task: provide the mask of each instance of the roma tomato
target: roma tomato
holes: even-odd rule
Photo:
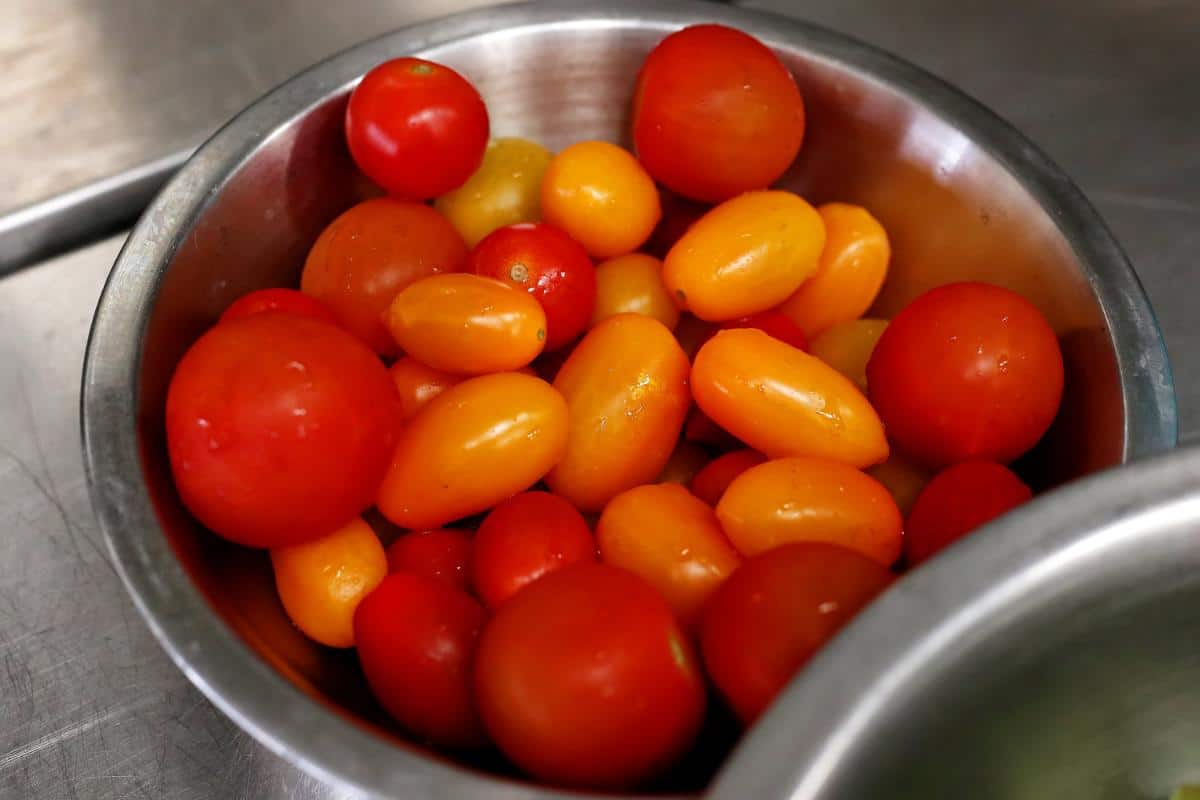
[[[722,323],[721,329],[745,328],[759,329],[777,339],[801,350],[808,350],[808,343],[805,334],[791,319],[779,311],[775,310],[770,310]]]
[[[870,319],[858,319],[835,324],[816,336],[810,344],[809,352],[854,382],[861,391],[867,392],[866,366],[879,339],[888,325],[888,320]]]
[[[940,286],[918,297],[894,318],[877,344],[866,369],[871,399],[897,448],[925,465],[936,468],[972,458],[1008,463],[1029,450],[1043,436],[1057,414],[1063,387],[1063,360],[1055,333],[1040,312],[1019,294],[996,286],[969,282]]]
[[[559,370],[553,386],[565,397],[569,411],[569,432],[565,454],[545,478],[551,489],[585,511],[598,511],[617,493],[653,480],[662,472],[676,444],[690,400],[687,386],[689,362],[669,330],[656,320],[637,314],[621,314],[599,324],[586,335]]]
[[[968,461],[951,466],[934,477],[917,497],[907,520],[905,553],[910,567],[918,565],[982,525],[1031,499],[1032,491],[1017,476],[1004,466],[989,461]]]
[[[898,453],[892,452],[886,461],[866,469],[867,474],[883,484],[892,495],[902,515],[907,516],[920,492],[929,481],[930,475],[926,470],[914,464]]]
[[[269,288],[248,293],[230,305],[221,316],[219,321],[224,322],[248,316],[265,311],[281,311],[310,317],[319,320],[336,324],[337,320],[329,310],[320,302],[298,290],[286,288]]]
[[[358,603],[384,579],[388,569],[387,558],[376,534],[362,519],[357,518],[330,534],[306,543],[272,549],[270,555],[279,597],[290,619],[308,637],[329,647],[346,648],[354,645],[353,617]]]
[[[750,449],[743,449],[727,453],[713,460],[696,473],[689,485],[690,491],[697,497],[711,506],[716,506],[732,481],[748,469],[764,462],[766,458],[762,454]]]
[[[413,734],[438,746],[456,749],[470,749],[484,745],[486,740],[475,705],[471,685],[471,668],[485,614],[479,603],[464,592],[432,577],[406,572],[396,572],[387,576],[359,605],[353,621],[359,659],[371,691],[386,711]]]
[[[698,445],[685,439],[681,439],[677,444],[664,468],[657,478],[656,483],[669,483],[687,485],[692,478],[710,459],[708,452]]]
[[[392,542],[386,552],[388,572],[401,571],[410,572],[441,580],[463,591],[469,591],[469,566],[472,555],[472,537],[465,531],[449,529],[437,529],[405,533]]]
[[[567,404],[557,390],[538,378],[516,373],[499,373],[466,380],[431,400],[402,430],[390,467],[379,489],[376,505],[384,516],[401,527],[418,530],[436,528],[448,522],[480,512],[536,483],[562,457],[567,443]]]
[[[184,504],[205,525],[222,537],[253,548],[298,544],[331,533],[370,506],[396,442],[400,419],[398,399],[388,373],[376,355],[339,327],[306,317],[282,312],[265,312],[217,325],[195,342],[177,366],[166,399],[167,444],[175,483]]]
[[[696,355],[690,383],[697,404],[713,421],[752,447],[769,456],[816,456],[863,467],[885,460],[889,449],[879,417],[861,392],[850,381],[822,361],[755,329],[737,329],[718,332]]]
[[[705,600],[740,565],[741,559],[726,537],[711,507],[677,484],[663,483],[635,487],[616,496],[607,504],[597,524],[596,535],[602,561],[643,577],[660,592],[686,627],[694,625]]]
[[[528,293],[515,290],[505,283],[471,274],[451,274],[425,278],[411,285],[396,296],[387,312],[386,323],[396,342],[408,353],[433,368],[457,374],[477,374],[515,370],[528,364],[542,351],[546,337],[546,315],[541,305]]]
[[[825,239],[824,224],[819,214],[802,198],[785,190],[748,192],[718,206],[694,223],[667,254],[663,270],[664,282],[681,307],[708,321],[726,321],[768,310],[789,298],[816,270]]]
[[[389,371],[400,399],[402,420],[408,420],[426,403],[447,389],[463,381],[463,376],[430,367],[410,356],[403,356],[390,367]]]
[[[632,253],[605,261],[596,267],[597,298],[591,321],[592,327],[604,320],[621,313],[638,313],[656,319],[669,329],[674,329],[679,321],[680,313],[662,279],[662,263],[652,256],[639,253]]]
[[[685,197],[716,203],[749,190],[765,188],[779,178],[797,156],[805,130],[805,115],[802,97],[791,75],[773,52],[752,36],[728,27],[710,24],[689,27],[668,36],[646,58],[638,77],[633,106],[633,134],[638,156],[656,180]]]
[[[396,294],[415,281],[434,274],[460,271],[465,267],[468,251],[460,236],[442,216],[424,204],[377,198],[355,205],[332,222],[321,234],[308,254],[301,277],[301,290],[325,304],[343,327],[386,358],[396,357],[400,351],[383,322],[384,315]]]
[[[828,544],[810,542],[787,544],[747,560],[711,597],[702,619],[700,637],[702,653],[709,676],[745,724],[752,723],[793,676],[846,622],[891,584],[892,575],[886,568],[856,552]]]
[[[560,785],[594,789],[632,787],[666,771],[688,748],[700,728],[706,702],[705,689],[692,648],[665,601],[642,578],[607,565],[579,564],[555,572],[526,587],[498,609],[482,633],[475,664],[476,697],[485,728],[502,752],[533,777]]]
[[[546,317],[545,350],[555,350],[572,341],[586,328],[596,305],[597,291],[596,271],[583,247],[553,225],[542,223],[512,225],[501,228],[488,235],[471,253],[470,268],[476,274],[504,282],[533,296],[543,307]]]
[[[463,185],[439,197],[434,205],[455,227],[469,246],[473,247],[491,232],[506,225],[537,221],[540,217],[540,186],[545,171],[553,156],[547,149],[532,141],[519,138],[502,138],[490,141],[479,168]]]
[[[544,176],[540,196],[543,218],[566,232],[596,258],[609,258],[634,251],[647,240],[661,217],[659,195],[653,181],[633,156],[618,146],[603,141],[587,141],[572,145],[554,157]]]
[[[818,211],[824,223],[826,238],[816,273],[801,285],[797,291],[780,306],[779,310],[795,322],[810,339],[836,324],[858,319],[871,307],[886,277],[891,253],[888,237],[882,225],[863,207],[840,203],[831,203],[819,207]]]
[[[401,58],[383,63],[367,73],[351,94],[346,111],[345,131],[350,153],[362,172],[393,195],[410,199],[431,199],[463,184],[479,166],[489,137],[489,122],[486,108],[476,89],[458,73],[446,66],[415,58]]]
[[[471,570],[476,593],[487,606],[496,608],[521,589],[553,571],[581,562],[595,562],[596,544],[585,520],[577,509],[561,497],[546,492],[532,491],[518,494],[496,506],[483,521],[477,532]]]
[[[785,458],[769,461],[747,469],[730,483],[716,507],[716,515],[730,540],[741,554],[752,556],[789,542],[804,541],[825,542],[854,550],[887,567],[895,563],[901,552],[903,520],[892,496],[882,484],[859,470],[841,463],[815,458]]]

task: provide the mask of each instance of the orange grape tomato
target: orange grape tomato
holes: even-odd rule
[[[437,528],[451,521],[480,512],[536,483],[563,455],[567,442],[567,404],[560,393],[541,379],[517,373],[499,373],[465,380],[430,401],[403,429],[390,468],[378,492],[377,505],[381,513],[396,525],[415,530]]]
[[[406,420],[410,418],[426,403],[450,387],[462,381],[463,376],[432,368],[409,356],[403,356],[392,365],[389,371],[400,397],[402,418]]]
[[[603,320],[620,313],[639,313],[656,319],[671,330],[679,323],[680,313],[665,286],[662,276],[662,263],[655,257],[639,253],[632,253],[604,261],[596,267],[597,299],[591,322],[593,326]]]
[[[719,331],[697,354],[691,376],[691,388],[697,404],[711,419],[750,446],[771,457],[792,456],[819,456],[862,468],[882,461],[888,456],[888,445],[880,419],[865,397],[852,382],[818,359],[753,328]]]
[[[311,639],[331,647],[346,648],[354,645],[353,617],[359,602],[383,580],[388,571],[387,556],[374,531],[360,518],[356,518],[343,527],[324,537],[303,544],[271,549],[270,555],[280,600],[293,623]]]
[[[818,211],[825,225],[826,239],[815,274],[801,285],[797,291],[780,306],[780,310],[792,319],[810,339],[833,325],[859,318],[870,308],[886,279],[891,253],[889,241],[883,226],[865,209],[859,206],[841,203],[831,203],[819,207]]]
[[[446,219],[425,204],[386,198],[376,198],[357,204],[335,219],[320,235],[308,254],[301,277],[301,290],[328,306],[343,327],[387,359],[398,356],[399,349],[383,322],[384,315],[396,294],[415,281],[434,274],[463,271],[469,250],[460,235]]]
[[[546,337],[546,315],[540,303],[530,294],[515,289],[502,282],[472,274],[438,275],[418,281],[397,295],[387,312],[386,323],[397,343],[408,353],[429,366],[457,374],[477,374],[515,370],[528,364],[542,351]]]
[[[597,524],[596,535],[602,561],[637,574],[657,588],[684,624],[690,626],[695,623],[705,600],[738,566],[741,559],[724,534],[712,509],[681,485],[664,483],[639,486],[617,495],[606,506]]]
[[[541,187],[540,198],[543,218],[562,229],[584,246],[592,257],[605,259],[631,252],[646,242],[661,217],[661,208],[658,191],[653,181],[631,153],[613,144],[600,141],[585,141],[570,146],[554,157],[545,173]]]
[[[866,367],[876,344],[888,325],[888,320],[872,319],[856,319],[835,324],[818,334],[810,343],[809,352],[851,380],[863,392],[867,392]]]
[[[489,142],[481,164],[472,176],[461,186],[439,197],[434,205],[455,227],[469,246],[473,247],[492,231],[510,224],[539,221],[540,217],[540,187],[543,176],[553,156],[551,152],[538,143],[523,138],[499,138]]]
[[[689,490],[700,499],[712,506],[716,505],[729,485],[736,477],[752,467],[762,463],[767,459],[762,454],[750,449],[743,449],[727,453],[711,461],[693,476],[689,484]]]
[[[865,472],[882,484],[888,489],[902,514],[907,517],[917,497],[928,482],[931,476],[929,472],[893,451],[886,461],[868,468]]]
[[[698,318],[687,312],[680,314],[679,322],[675,329],[675,336],[689,359],[693,359],[701,346],[718,330],[715,324]]]
[[[893,564],[901,552],[903,520],[892,496],[882,484],[859,470],[841,463],[817,458],[783,458],[769,461],[746,470],[731,482],[716,507],[716,513],[731,542],[743,555],[752,556],[789,542],[806,541],[826,542],[857,551],[885,566]]]
[[[588,332],[559,370],[553,386],[565,396],[569,412],[569,432],[565,455],[545,478],[550,488],[585,511],[598,511],[617,493],[655,479],[666,465],[678,439],[690,401],[687,384],[689,367],[687,358],[668,329],[655,319],[635,314],[621,314],[604,321]]]
[[[657,479],[657,483],[673,483],[687,485],[693,477],[711,458],[704,448],[684,439],[678,442],[667,463]]]
[[[436,529],[424,531],[414,531],[401,535],[387,547],[386,553],[389,572],[403,571],[421,574],[443,581],[461,590],[468,591],[470,578],[468,568],[472,555],[472,536],[466,531],[450,529]]]
[[[766,311],[787,299],[815,272],[825,239],[824,223],[816,210],[800,197],[788,191],[769,190],[745,193],[721,204],[696,221],[669,251],[664,262],[664,281],[678,304],[702,319],[721,322]]]

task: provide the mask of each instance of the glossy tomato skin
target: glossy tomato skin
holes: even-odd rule
[[[471,666],[486,613],[474,598],[438,579],[407,572],[392,572],[359,604],[354,617],[354,630],[359,658],[370,689],[385,710],[402,725],[419,738],[449,749],[470,749],[483,746],[486,741],[471,689]]]
[[[808,341],[804,332],[787,316],[778,310],[770,310],[722,323],[720,327],[724,329],[743,328],[752,328],[760,330],[775,338],[800,350],[808,351]]]
[[[392,359],[401,352],[384,324],[383,317],[396,294],[417,280],[435,274],[460,271],[465,268],[468,251],[461,237],[441,215],[424,204],[377,198],[357,204],[335,219],[320,235],[307,256],[301,278],[301,290],[325,304],[343,327],[384,357]]]
[[[595,789],[615,789],[635,786],[665,771],[684,753],[699,731],[707,698],[693,650],[666,602],[643,579],[608,565],[582,564],[555,571],[515,595],[497,610],[481,636],[475,667],[475,685],[481,719],[495,744],[519,767],[537,779],[557,785]]]
[[[402,430],[389,468],[379,488],[376,504],[382,514],[400,527],[416,530],[430,529],[485,510],[536,483],[562,457],[567,444],[567,404],[560,393],[544,381],[526,374],[500,373],[465,380],[430,401]]]
[[[536,142],[519,138],[501,138],[490,141],[478,170],[461,186],[438,198],[434,207],[451,221],[469,246],[473,247],[493,231],[507,225],[537,221],[540,217],[540,184],[553,154]]]
[[[819,214],[803,199],[787,190],[752,191],[724,202],[697,220],[669,251],[664,261],[663,277],[678,305],[703,320],[722,322],[769,310],[790,297],[816,270],[825,239],[824,224]]]
[[[204,524],[222,537],[252,547],[275,547],[312,540],[336,530],[368,507],[384,474],[398,435],[400,415],[395,389],[377,356],[335,325],[284,312],[265,312],[217,325],[194,343],[176,367],[166,402],[167,445],[176,486],[185,505]]]
[[[369,71],[351,94],[347,107],[345,127],[347,142],[354,161],[367,176],[394,196],[418,200],[436,197],[463,184],[480,165],[488,141],[489,123],[486,107],[475,88],[459,74],[446,66],[415,58],[399,58],[382,64]]]
[[[500,281],[472,274],[449,274],[434,276],[417,281],[397,295],[388,309],[385,322],[394,339],[408,353],[433,368],[456,374],[469,375],[516,370],[527,365],[543,351],[547,333],[547,318],[542,306],[527,292],[519,291]]]
[[[892,496],[882,484],[864,473],[845,464],[819,458],[786,458],[768,461],[748,469],[732,480],[716,506],[716,515],[733,545],[744,555],[753,556],[789,542],[804,541],[826,542],[859,552],[886,567],[895,563],[901,553],[903,520]]]
[[[1032,491],[1015,474],[1005,467],[993,462],[975,460],[958,463],[937,474],[918,495],[907,519],[905,552],[910,567],[918,565],[982,525],[1031,499]]]
[[[687,198],[717,203],[746,191],[765,188],[778,179],[797,156],[805,132],[804,102],[792,76],[772,51],[752,36],[728,27],[710,24],[688,27],[663,39],[648,56],[639,73],[633,112],[633,134],[638,156],[657,181]]]
[[[888,456],[888,444],[878,415],[854,384],[823,362],[756,329],[722,330],[702,346],[695,359],[691,377],[692,391],[698,406],[716,423],[750,446],[771,457],[814,456],[839,461],[861,468],[883,461]]]
[[[741,564],[741,558],[724,534],[713,509],[679,484],[661,483],[635,487],[616,496],[607,504],[597,524],[596,535],[602,561],[641,576],[660,592],[682,623],[689,629],[694,626],[705,600]]]
[[[470,259],[470,268],[475,274],[501,281],[534,297],[543,307],[546,317],[545,350],[555,350],[573,341],[587,326],[596,304],[597,288],[596,271],[583,247],[562,231],[548,223],[523,223],[500,228],[490,234],[473,249]]]
[[[689,484],[690,491],[697,497],[711,506],[716,506],[730,484],[736,477],[752,467],[764,462],[767,458],[753,449],[740,449],[722,455],[711,461],[695,474]]]
[[[591,321],[592,326],[619,313],[639,313],[656,319],[669,329],[674,329],[679,322],[680,312],[662,280],[662,262],[652,256],[640,253],[632,253],[605,261],[596,266],[597,299]]]
[[[585,511],[598,511],[617,493],[655,479],[666,465],[677,442],[690,401],[687,385],[689,362],[669,330],[656,320],[638,314],[621,314],[604,321],[588,332],[559,370],[553,385],[566,400],[569,411],[569,433],[565,454],[545,478],[551,489]]]
[[[801,666],[863,607],[890,585],[893,576],[885,567],[855,552],[829,544],[808,542],[787,544],[749,559],[716,591],[705,608],[699,636],[707,674],[744,723],[750,724],[758,717]]]
[[[972,458],[1009,463],[1035,445],[1049,427],[1057,413],[1063,389],[1063,361],[1056,334],[1038,310],[1018,294],[996,286],[969,282],[945,285],[921,295],[896,316],[878,341],[866,369],[870,396],[896,448],[929,467],[938,468]]]
[[[425,531],[414,531],[400,535],[386,550],[388,572],[404,571],[423,575],[440,580],[463,591],[470,591],[469,569],[473,548],[472,536],[465,531],[450,529],[436,529]]]
[[[585,520],[578,510],[563,498],[546,492],[532,491],[518,494],[496,506],[483,521],[477,532],[471,568],[472,581],[478,596],[489,608],[496,608],[526,586],[554,571],[578,563],[596,561],[596,544]]]
[[[888,325],[887,320],[873,319],[856,319],[833,325],[814,337],[808,351],[854,382],[861,391],[867,392],[866,366],[879,339]]]
[[[224,322],[267,311],[281,311],[310,317],[318,320],[336,324],[336,318],[322,303],[298,290],[286,288],[269,288],[251,292],[243,296],[229,306],[221,316],[219,321]]]
[[[442,392],[464,380],[463,376],[430,367],[410,356],[403,356],[391,365],[389,371],[400,399],[402,420],[407,420],[414,416],[420,408]]]

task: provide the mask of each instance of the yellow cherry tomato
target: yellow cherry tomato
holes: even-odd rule
[[[863,467],[883,461],[888,456],[888,445],[880,418],[860,390],[851,381],[820,360],[757,329],[732,329],[720,331],[698,350],[691,375],[691,388],[697,404],[714,422],[750,446],[771,457],[796,456],[816,456]]]
[[[820,207],[818,211],[825,225],[826,239],[816,272],[793,295],[780,305],[780,310],[792,319],[810,339],[835,324],[859,318],[871,307],[886,277],[891,253],[889,240],[883,226],[863,207],[842,203],[830,203]]]
[[[657,478],[657,483],[671,483],[688,485],[692,479],[712,458],[704,448],[693,442],[682,438],[676,445],[666,465]]]
[[[553,385],[565,397],[569,411],[569,436],[565,454],[545,479],[550,488],[584,511],[599,511],[616,493],[652,481],[662,472],[676,445],[690,401],[687,385],[689,361],[669,330],[655,319],[637,314],[621,314],[604,321],[587,333],[559,370]]]
[[[311,639],[331,647],[346,648],[354,645],[353,616],[359,602],[381,582],[388,572],[385,551],[374,531],[361,518],[356,518],[328,536],[302,544],[272,549],[270,553],[278,593],[285,610],[295,625]]]
[[[679,322],[680,312],[667,290],[662,277],[662,262],[652,256],[639,253],[632,253],[605,261],[596,267],[597,299],[591,322],[592,327],[603,320],[620,313],[636,313],[655,318],[672,331]]]
[[[888,325],[888,320],[872,319],[856,319],[838,323],[828,328],[809,342],[809,352],[854,382],[861,391],[867,392],[866,365],[879,339]]]
[[[638,574],[658,589],[685,625],[695,624],[705,600],[740,564],[740,557],[723,532],[712,509],[681,486],[674,484],[652,484],[633,488],[614,497],[605,507],[596,526],[596,536],[602,561]]]
[[[398,294],[387,312],[386,325],[403,350],[428,366],[456,374],[476,374],[514,370],[529,364],[543,349],[546,333],[546,317],[543,308],[533,296],[499,281],[467,273],[435,275],[418,281]]]
[[[731,320],[770,309],[788,298],[815,272],[825,239],[824,223],[816,210],[796,194],[778,190],[749,192],[722,203],[695,222],[669,251],[664,262],[664,281],[678,304],[701,319],[712,321]]]
[[[472,247],[494,230],[507,225],[540,220],[540,190],[542,178],[554,154],[537,143],[523,138],[501,138],[490,141],[477,171],[460,187],[438,198],[434,205],[456,228],[468,245]]]
[[[891,494],[902,514],[907,517],[917,497],[932,477],[929,472],[909,461],[894,451],[883,463],[875,465],[867,469],[867,474],[879,481]]]
[[[769,461],[750,468],[733,479],[716,506],[716,514],[724,531],[740,553],[748,557],[791,542],[826,542],[857,551],[885,566],[893,564],[901,553],[903,520],[891,495],[883,485],[863,472],[842,463],[816,458],[786,458]]]
[[[609,258],[634,251],[648,239],[661,217],[659,194],[653,181],[633,155],[618,146],[603,141],[587,141],[572,145],[554,157],[544,175],[540,195],[543,219],[566,231],[595,258]]]
[[[428,402],[402,430],[393,461],[376,497],[379,511],[399,527],[421,530],[443,527],[446,523],[483,511],[536,483],[562,457],[567,441],[567,406],[561,394],[543,380],[520,373],[498,373],[469,379],[449,388]]]

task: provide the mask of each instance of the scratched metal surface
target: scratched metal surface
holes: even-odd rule
[[[120,244],[112,239],[0,280],[0,798],[321,798],[337,796],[256,745],[202,699],[153,642],[108,564],[86,499],[77,444],[78,379],[86,330],[102,280]],[[1081,183],[1126,245],[1160,314],[1177,372],[1184,439],[1200,439],[1200,318],[1191,307],[1198,287],[1195,253],[1200,252],[1200,152],[1195,145],[1200,109],[1194,78],[1200,74],[1200,6],[1188,0],[1094,0],[1090,2],[1020,0],[990,8],[944,0],[909,1],[901,14],[886,0],[754,2],[815,20],[888,48],[956,82],[1023,128]],[[347,3],[317,17],[259,10],[221,11],[235,3],[201,0],[168,31],[203,30],[211,48],[205,56],[146,42],[146,54],[124,54],[124,65],[103,65],[104,80],[129,82],[125,88],[96,89],[91,97],[119,97],[140,123],[106,129],[110,147],[134,160],[159,154],[158,145],[176,134],[190,141],[286,70],[373,30],[391,27],[400,6],[379,0],[345,12],[353,24],[336,22]],[[42,49],[29,46],[24,58],[56,52],[51,19],[105,8],[124,23],[105,22],[107,41],[83,38],[102,50],[127,47],[137,26],[128,8],[161,21],[175,5],[103,0],[94,3],[36,0],[0,0],[0,7],[14,4],[41,22]],[[53,179],[37,173],[48,163],[30,149],[16,166],[0,143],[0,209],[7,207],[14,175],[25,192],[60,191],[74,181],[73,156]],[[191,69],[196,82],[174,85],[208,113],[202,124],[173,117],[188,102],[171,103],[152,126],[140,115],[159,78],[140,75],[165,60],[164,70]],[[254,27],[260,44],[223,52],[214,32],[239,20]],[[103,115],[81,100],[72,119],[82,133],[101,137]],[[84,16],[61,21],[67,30],[84,31],[101,22]],[[37,103],[50,103],[60,87],[49,86]],[[0,88],[0,104],[10,109],[11,87]],[[313,10],[317,3],[289,0],[287,7]],[[292,54],[273,53],[284,43],[295,43]],[[12,30],[9,14],[0,41]],[[239,69],[226,61],[249,60]]]

